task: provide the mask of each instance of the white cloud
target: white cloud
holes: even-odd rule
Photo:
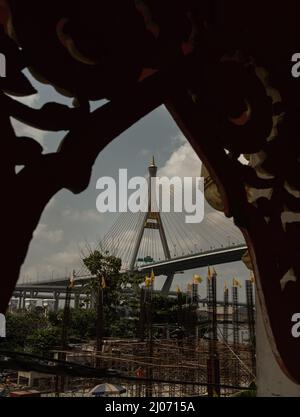
[[[61,250],[46,256],[44,260],[43,265],[49,265],[51,269],[56,271],[57,274],[64,275],[66,271],[70,272],[74,269],[77,271],[81,270],[82,266],[81,261],[82,257],[86,256],[88,252],[87,253],[86,247],[87,243],[83,241],[72,241],[65,247]]]
[[[38,261],[34,262],[34,264],[25,264],[22,269],[20,281],[27,282],[39,280],[39,281],[52,279],[50,277],[57,278],[63,277],[70,274],[74,268],[77,272],[82,268],[81,261],[81,253],[85,243],[83,242],[70,242],[67,246],[62,249],[52,253],[45,254],[45,256],[41,256]]]
[[[75,264],[78,264],[79,256],[79,252],[74,250],[75,249],[67,249],[63,251],[53,254],[47,258],[50,263],[58,269],[66,268],[70,267]]]
[[[40,240],[48,242],[54,244],[61,242],[63,239],[63,234],[64,236],[63,230],[49,230],[48,225],[42,223],[38,225],[38,226],[34,233],[34,238]]]
[[[68,208],[63,211],[62,215],[72,221],[77,222],[102,222],[103,218],[103,214],[99,213],[96,209],[87,209],[81,210]]]
[[[191,177],[200,176],[201,166],[201,162],[197,155],[189,143],[184,137],[183,135],[179,135],[173,139],[179,141],[179,147],[172,153],[170,157],[162,168],[158,170],[158,175],[160,176],[175,177],[173,176],[187,177]]]

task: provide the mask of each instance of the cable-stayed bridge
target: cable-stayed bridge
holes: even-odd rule
[[[201,223],[185,223],[185,217],[186,213],[173,211],[169,212],[161,212],[154,203],[151,194],[151,186],[148,186],[148,211],[135,213],[131,212],[121,213],[113,225],[95,248],[102,252],[106,252],[122,259],[122,272],[132,272],[147,275],[152,269],[156,276],[165,275],[166,279],[162,289],[162,293],[169,293],[173,279],[175,273],[211,265],[223,264],[240,260],[247,249],[242,234],[234,224],[221,213],[213,210],[207,204],[204,218]],[[44,291],[47,286],[55,291],[66,286],[70,276],[54,279],[46,279],[17,286],[16,291],[22,291],[25,287],[29,290],[40,289]],[[75,282],[80,286],[91,277],[88,270],[84,266],[75,272]],[[153,159],[149,167],[149,181],[157,176],[157,168]],[[174,190],[171,186],[170,191],[171,200],[174,201]]]
[[[231,220],[226,218],[223,214],[213,210],[207,206],[207,211],[201,223],[186,223],[184,211],[178,212],[174,210],[176,196],[174,187],[170,186],[166,192],[170,194],[170,201],[174,204],[169,212],[162,211],[157,198],[159,191],[151,186],[153,180],[157,179],[157,167],[153,158],[148,168],[149,173],[148,182],[148,209],[146,213],[141,212],[137,213],[127,212],[120,215],[113,226],[97,246],[100,251],[105,250],[122,260],[122,271],[134,271],[146,274],[153,270],[156,275],[163,275],[167,277],[162,289],[163,293],[169,293],[174,275],[178,272],[205,266],[231,262],[240,260],[247,249],[241,233],[233,224]]]

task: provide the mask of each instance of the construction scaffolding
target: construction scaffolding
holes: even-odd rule
[[[220,379],[218,384],[210,382],[207,370],[207,363],[210,358],[209,341],[204,339],[199,339],[196,348],[194,342],[190,337],[183,340],[161,339],[152,341],[152,350],[150,354],[148,341],[141,342],[137,340],[120,340],[108,339],[104,341],[104,350],[99,357],[104,368],[115,369],[122,371],[122,378],[116,377],[113,382],[124,385],[128,396],[147,397],[166,397],[217,396],[228,396],[248,386],[253,381],[253,376],[250,370],[251,366],[251,353],[246,345],[239,348],[239,360],[241,365],[240,380],[236,386],[236,375],[231,371],[226,382],[223,377],[223,372],[229,362],[236,359],[231,346],[217,341],[218,356],[220,367]],[[65,353],[68,361],[84,363],[93,363],[95,353],[91,351],[69,351]]]
[[[102,351],[88,350],[60,351],[59,356],[70,362],[92,365],[96,362],[101,363],[101,368],[115,369],[121,372],[121,376],[115,378],[114,382],[124,385],[128,396],[149,397],[228,396],[248,387],[255,378],[254,312],[253,295],[253,281],[246,280],[246,303],[239,304],[239,292],[241,285],[235,278],[232,285],[232,302],[229,301],[229,290],[225,284],[223,300],[217,301],[217,272],[213,269],[208,272],[206,298],[200,300],[198,293],[198,284],[189,285],[187,293],[177,292],[177,324],[165,324],[158,338],[154,330],[153,315],[153,280],[147,278],[140,292],[140,317],[136,339],[103,338]]]

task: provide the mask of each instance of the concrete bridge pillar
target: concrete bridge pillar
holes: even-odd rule
[[[19,303],[19,309],[25,309],[26,295],[26,291],[22,291],[20,292]]]
[[[23,291],[20,291],[19,293],[18,308],[18,309],[22,309],[22,305]]]

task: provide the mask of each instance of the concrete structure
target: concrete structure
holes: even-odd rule
[[[166,275],[171,272],[174,273],[213,265],[223,264],[231,262],[240,261],[247,249],[247,247],[244,243],[240,245],[236,245],[225,248],[211,250],[196,254],[173,258],[168,260],[152,263],[148,265],[144,265],[138,268],[137,272],[141,272],[144,274],[154,271],[155,275]]]
[[[18,378],[17,382],[18,386],[26,386],[30,388],[34,387],[35,388],[45,389],[46,388],[54,384],[55,375],[41,374],[42,373],[33,372],[19,371],[18,374]]]
[[[34,310],[37,305],[37,299],[27,299],[26,297],[25,302],[25,309],[29,311],[30,311]]]

